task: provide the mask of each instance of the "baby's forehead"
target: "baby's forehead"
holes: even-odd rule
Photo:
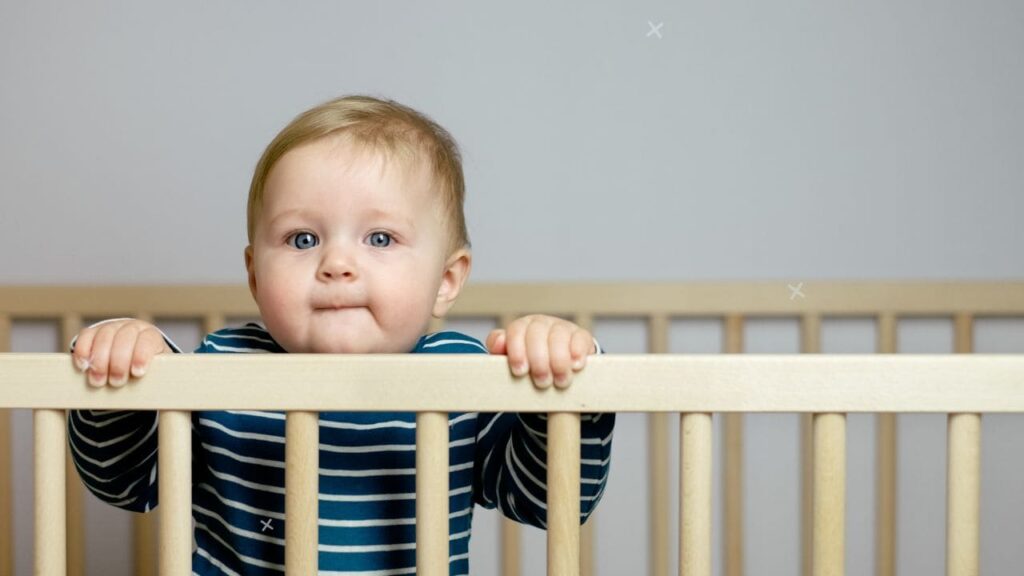
[[[430,200],[440,200],[441,196],[437,176],[432,169],[430,162],[426,161],[424,151],[419,150],[412,144],[399,145],[389,147],[379,143],[364,142],[348,136],[323,138],[322,148],[325,152],[319,159],[330,166],[343,167],[350,170],[356,169],[364,170],[380,179],[393,178],[399,181],[403,189],[415,191],[429,192]]]

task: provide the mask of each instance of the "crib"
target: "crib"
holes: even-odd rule
[[[896,413],[917,412],[948,413],[946,568],[949,576],[979,573],[980,430],[982,413],[1024,413],[1024,356],[972,354],[974,324],[979,317],[1024,317],[1024,282],[815,282],[812,297],[794,297],[799,288],[785,282],[639,284],[476,284],[468,286],[450,318],[491,318],[503,324],[522,313],[546,313],[570,318],[586,328],[603,318],[642,318],[648,328],[648,354],[594,357],[569,391],[539,391],[511,377],[501,357],[238,357],[227,355],[157,357],[144,387],[90,391],[64,354],[2,354],[0,363],[0,576],[12,574],[10,409],[33,409],[35,437],[35,542],[35,574],[83,574],[83,486],[68,461],[64,426],[66,409],[160,409],[160,508],[153,513],[135,516],[135,574],[189,575],[191,552],[190,410],[229,409],[287,410],[287,574],[316,573],[317,410],[381,410],[417,412],[417,574],[447,575],[447,412],[513,410],[549,413],[547,573],[593,575],[593,528],[602,511],[579,527],[579,414],[583,412],[648,412],[650,574],[667,575],[670,550],[668,511],[669,417],[679,417],[679,541],[674,543],[681,574],[711,576],[712,413],[725,413],[723,468],[723,575],[740,576],[743,554],[741,462],[743,413],[786,412],[801,413],[802,503],[802,575],[843,575],[844,553],[846,413],[878,413],[876,575],[894,575]],[[245,286],[0,286],[0,352],[9,351],[12,325],[22,319],[58,321],[61,341],[67,343],[87,319],[130,316],[156,321],[191,318],[211,332],[233,319],[255,317],[257,312]],[[896,355],[898,320],[920,316],[953,318],[955,355]],[[743,355],[745,320],[766,317],[798,318],[802,355]],[[821,355],[821,320],[833,317],[872,318],[876,324],[876,355]],[[724,355],[669,355],[669,324],[674,318],[721,318]],[[502,523],[501,574],[522,574],[518,526],[507,520]],[[432,395],[404,382],[430,382]],[[633,383],[627,396],[616,385],[626,378]],[[275,387],[286,381],[289,395]],[[159,521],[159,545],[153,536]]]

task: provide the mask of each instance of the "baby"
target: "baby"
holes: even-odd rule
[[[298,116],[270,143],[256,167],[248,201],[248,240],[244,254],[249,286],[263,321],[207,334],[196,353],[505,353],[515,376],[530,375],[536,387],[567,387],[588,356],[600,352],[590,333],[570,322],[549,316],[528,315],[490,333],[485,344],[458,332],[427,333],[431,318],[443,318],[458,298],[471,269],[470,246],[463,213],[464,183],[459,152],[451,135],[427,117],[394,102],[356,96],[331,100]],[[319,569],[328,573],[415,574],[415,413],[320,413]],[[193,512],[196,548],[192,570],[198,574],[276,574],[284,571],[284,415],[281,411],[194,412]],[[540,413],[451,413],[450,423],[450,574],[467,574],[473,504],[497,509],[511,519],[542,528],[546,525],[546,417]],[[128,510],[144,512],[156,507],[157,420],[154,412],[73,411],[68,418],[69,438],[76,467],[88,488],[102,500]],[[94,386],[123,386],[130,377],[141,378],[154,355],[181,351],[151,323],[119,318],[85,328],[72,344],[73,359]],[[607,483],[614,414],[584,414],[581,431],[581,524],[591,514]]]

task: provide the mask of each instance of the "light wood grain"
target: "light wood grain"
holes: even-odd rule
[[[285,506],[285,572],[287,576],[312,576],[318,573],[318,508],[319,500],[318,481],[319,459],[319,434],[318,411],[291,411],[286,414],[286,434],[285,449],[286,453]]]
[[[66,574],[66,562],[65,472],[64,429],[65,418],[62,410],[45,409],[33,411],[34,424],[35,498],[35,535],[34,556],[36,576],[62,576]]]
[[[481,355],[162,355],[154,358],[144,384],[130,383],[122,388],[92,388],[71,365],[66,354],[0,354],[1,407],[15,408],[182,410],[252,409],[257,410],[531,412],[860,412],[1003,413],[1024,412],[1024,355],[609,355],[592,358],[573,386],[565,390],[537,390],[524,379],[511,377],[504,358]],[[630,382],[630,395],[621,394],[621,382]]]
[[[416,415],[416,552],[417,574],[424,576],[445,576],[449,574],[449,428],[448,414],[441,412],[421,412]]]
[[[679,572],[681,576],[711,576],[712,530],[712,414],[689,413],[680,415],[680,483]]]
[[[191,416],[187,411],[166,410],[160,412],[158,428],[158,495],[161,511],[159,533],[160,538],[159,563],[161,576],[189,576],[191,572],[192,535],[191,494],[192,487],[191,460]]]
[[[580,512],[580,414],[562,413],[552,413],[548,416],[547,477],[547,564],[549,576],[578,576],[580,568],[579,556]]]

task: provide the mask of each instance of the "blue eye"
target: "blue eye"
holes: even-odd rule
[[[392,241],[392,237],[388,233],[382,232],[374,232],[369,238],[369,244],[375,247],[382,248],[386,247],[390,245]]]
[[[318,244],[318,239],[314,234],[307,232],[299,232],[288,237],[287,244],[298,249],[303,250],[314,247]]]

